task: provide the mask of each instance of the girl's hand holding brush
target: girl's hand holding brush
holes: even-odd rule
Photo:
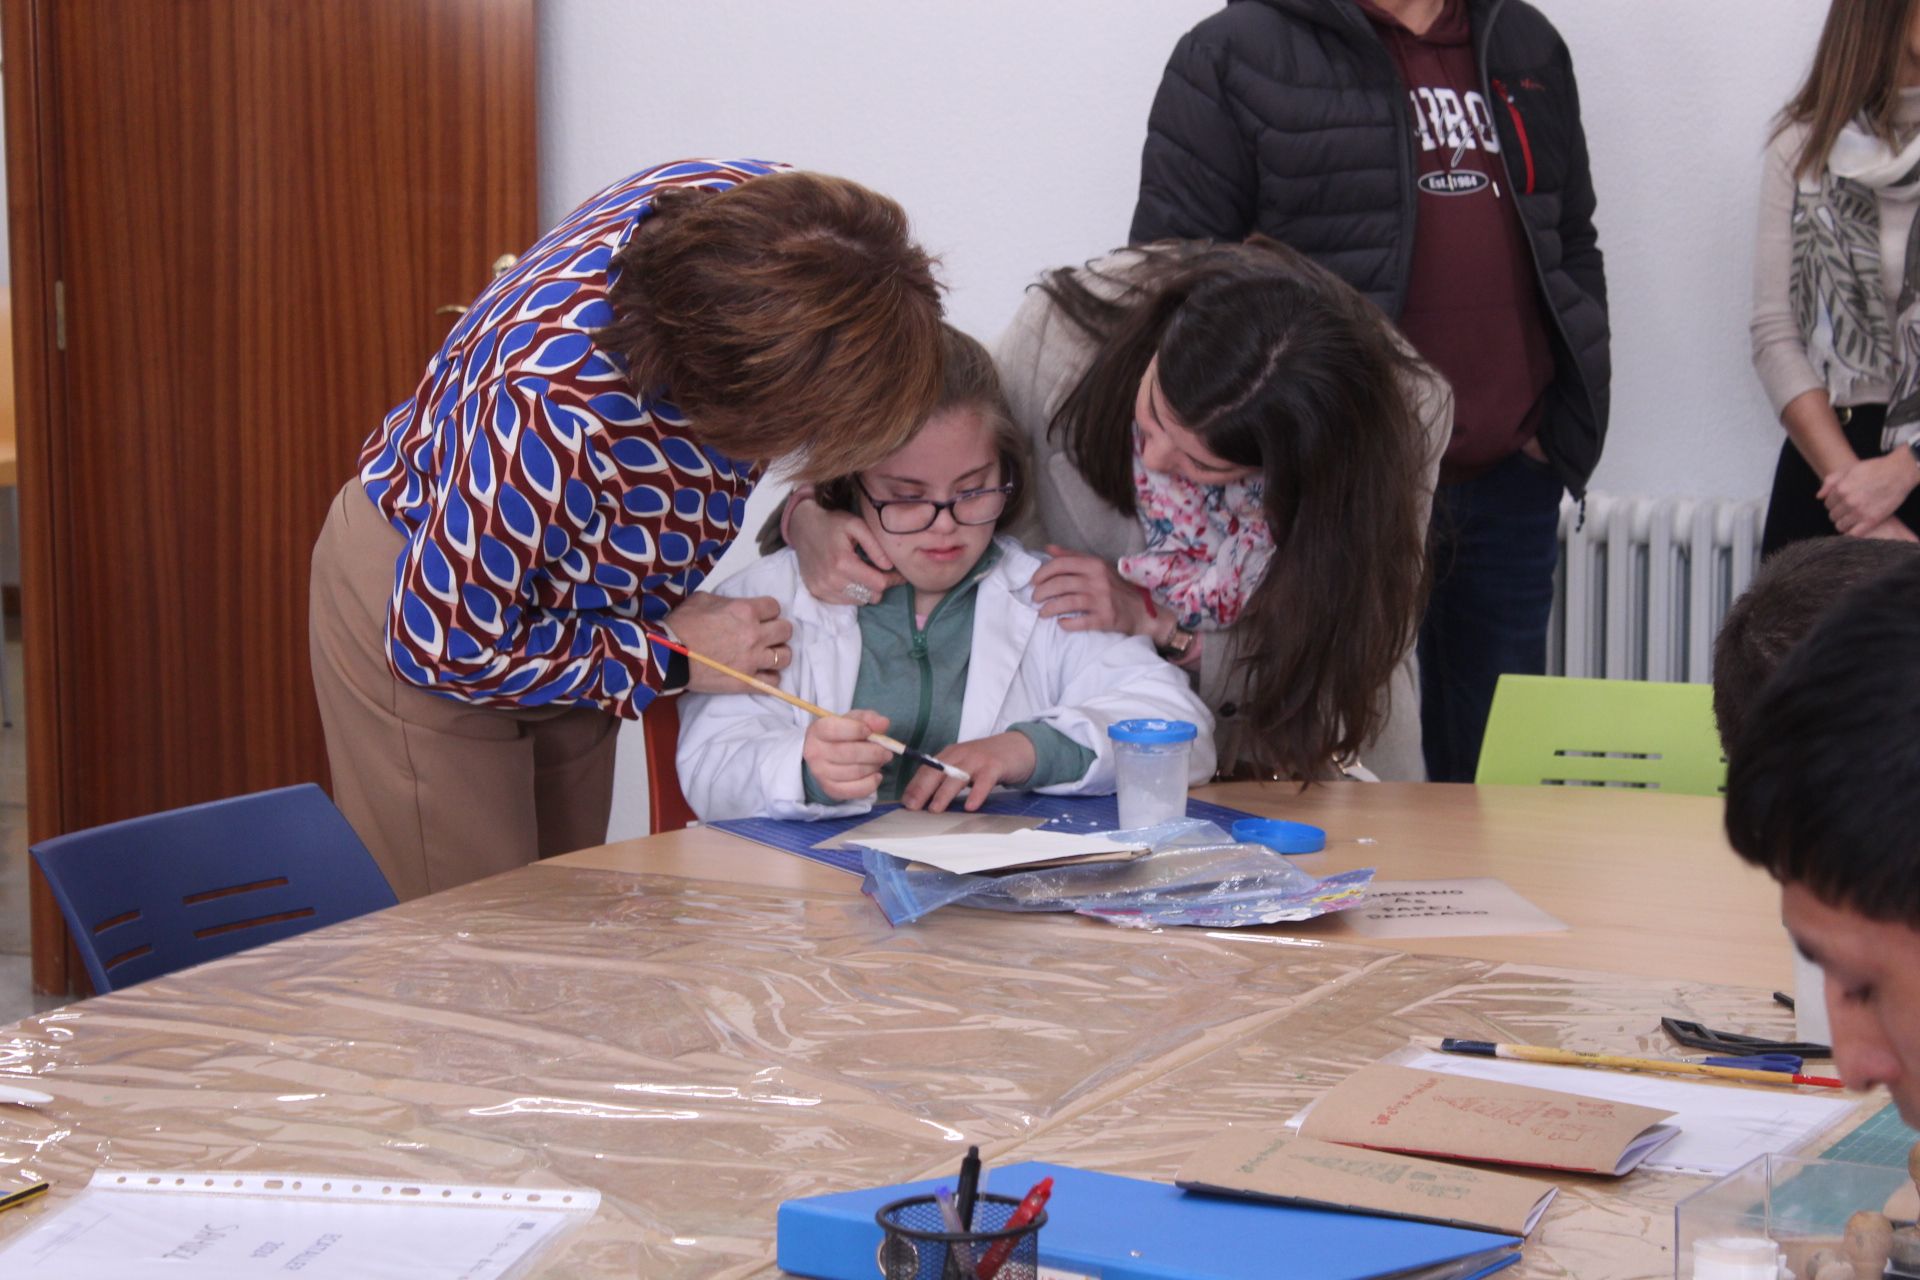
[[[854,710],[846,714],[814,719],[806,729],[802,758],[816,785],[835,802],[847,802],[874,796],[881,781],[881,771],[893,758],[893,753],[870,739],[872,735],[885,733],[889,723],[886,718],[870,711]]]

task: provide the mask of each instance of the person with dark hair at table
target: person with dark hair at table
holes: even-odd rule
[[[1853,539],[1830,536],[1791,543],[1765,562],[1746,591],[1733,604],[1714,642],[1712,683],[1714,712],[1723,747],[1730,747],[1744,723],[1748,708],[1768,679],[1826,611],[1850,589],[1901,564],[1920,551],[1920,546],[1905,541]]]
[[[1501,673],[1544,673],[1562,490],[1582,494],[1600,455],[1607,421],[1610,374],[1606,284],[1594,223],[1595,200],[1571,56],[1550,21],[1523,0],[1237,0],[1195,26],[1175,47],[1149,118],[1131,240],[1240,240],[1258,231],[1310,256],[1380,306],[1458,397],[1432,511],[1434,589],[1420,629],[1421,722],[1427,775],[1435,781],[1471,781],[1495,686]]]
[[[1920,576],[1919,556],[1847,593],[1815,626],[1763,690],[1731,746],[1725,830],[1739,856],[1769,871],[1782,887],[1782,915],[1797,947],[1824,971],[1835,1067],[1851,1089],[1886,1085],[1908,1124],[1920,1124]]]

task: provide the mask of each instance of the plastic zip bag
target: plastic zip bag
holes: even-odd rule
[[[908,924],[942,907],[956,905],[1020,912],[1079,912],[1132,928],[1183,925],[1230,927],[1307,919],[1361,902],[1375,871],[1370,868],[1318,879],[1266,846],[1240,843],[1213,822],[1185,819],[1151,828],[1099,833],[1120,843],[1146,844],[1152,852],[1127,862],[1098,862],[992,875],[960,875],[917,864],[871,849],[862,849],[865,889],[894,925]]]

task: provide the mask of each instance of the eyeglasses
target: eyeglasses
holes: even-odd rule
[[[874,497],[860,478],[855,477],[855,483],[874,511],[883,530],[896,534],[918,533],[931,527],[942,511],[950,511],[956,524],[977,526],[994,523],[1002,514],[1016,486],[1010,482],[995,487],[962,491],[944,503],[921,499],[881,500]]]

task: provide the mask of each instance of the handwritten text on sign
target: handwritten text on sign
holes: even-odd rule
[[[1396,938],[1505,935],[1563,931],[1565,924],[1535,906],[1500,881],[1489,877],[1422,881],[1375,881],[1364,904],[1343,914],[1345,923],[1354,933],[1373,938]]]

